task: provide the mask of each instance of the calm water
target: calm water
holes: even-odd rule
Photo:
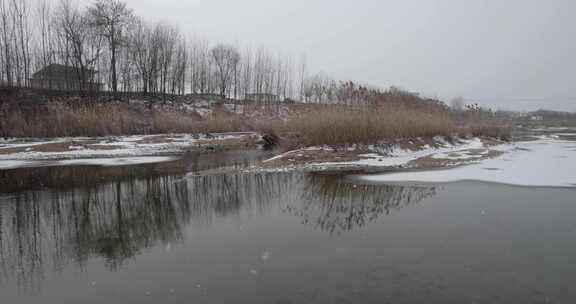
[[[283,173],[197,176],[185,173],[223,166],[240,166],[270,156],[259,152],[188,155],[178,162],[144,166],[107,168],[83,167],[42,168],[0,171],[0,303],[576,303],[573,280],[576,276],[576,189],[526,188],[476,183],[416,186],[406,185],[361,185],[340,176]]]

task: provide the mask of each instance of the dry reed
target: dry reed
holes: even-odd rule
[[[195,113],[187,113],[170,110],[151,110],[120,103],[102,103],[86,104],[54,102],[25,109],[0,108],[0,137],[51,137],[123,135],[136,134],[185,133],[200,133],[246,131],[257,131],[292,138],[290,145],[301,146],[315,146],[326,145],[336,147],[358,144],[367,145],[388,140],[404,138],[430,138],[436,136],[450,136],[463,131],[455,127],[447,111],[430,109],[417,109],[405,107],[384,107],[362,108],[332,107],[310,107],[308,112],[302,110],[288,117],[247,118],[240,115],[216,111],[209,118],[203,118]],[[480,127],[469,128],[465,131],[475,136],[506,137],[509,133],[504,127],[484,125]]]

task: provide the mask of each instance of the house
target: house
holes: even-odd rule
[[[279,96],[274,94],[264,93],[252,93],[250,94],[246,94],[245,99],[257,102],[276,102],[280,100]]]
[[[539,115],[534,115],[529,118],[533,121],[542,121],[544,120],[543,116]]]
[[[81,69],[75,67],[57,64],[51,64],[34,73],[30,81],[31,87],[35,88],[59,90],[70,91],[81,91],[83,90],[98,91],[102,90],[103,84],[94,81],[97,71],[90,69],[84,70],[84,77],[82,77]],[[82,81],[81,78],[85,78]]]

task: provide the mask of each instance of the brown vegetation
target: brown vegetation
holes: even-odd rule
[[[366,145],[403,138],[431,138],[435,136],[471,135],[508,139],[510,135],[510,128],[485,123],[476,123],[466,127],[456,127],[448,111],[438,108],[415,108],[383,106],[351,107],[313,105],[309,107],[295,106],[288,117],[269,116],[265,117],[248,117],[223,111],[214,111],[214,114],[204,118],[193,112],[188,113],[167,109],[157,109],[151,110],[122,103],[88,103],[84,104],[57,102],[51,102],[29,108],[12,108],[5,104],[0,110],[0,137],[58,137],[177,133],[202,133],[248,131],[258,131],[268,134],[275,134],[281,137],[286,148],[327,145],[335,148],[353,145]]]
[[[313,111],[291,119],[285,122],[272,127],[278,133],[293,133],[291,145],[302,146],[313,146],[326,145],[336,147],[346,146],[355,144],[366,145],[373,144],[385,140],[404,138],[414,138],[418,137],[427,138],[438,136],[451,136],[454,132],[455,128],[447,113],[439,112],[428,112],[421,110],[398,108],[393,109],[377,108],[353,109],[327,109]]]
[[[130,134],[147,134],[149,127],[143,119],[143,114],[122,105],[102,104],[71,105],[63,103],[50,103],[29,109],[11,108],[0,109],[0,137],[49,137],[72,136],[96,136]]]
[[[483,136],[503,140],[507,141],[511,140],[512,136],[512,126],[508,124],[502,123],[494,123],[490,124],[486,122],[482,122],[480,123],[474,124],[464,130],[470,135],[478,137]]]

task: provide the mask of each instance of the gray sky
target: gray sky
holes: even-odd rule
[[[576,17],[576,1],[570,0],[297,0],[125,0],[136,13],[152,21],[163,20],[179,24],[184,32],[214,41],[221,41],[268,48],[297,58],[302,51],[306,51],[310,71],[322,71],[338,79],[350,79],[382,87],[395,85],[430,96],[449,99],[460,94],[468,99],[491,99],[554,98],[558,101],[527,101],[517,100],[482,102],[487,105],[518,110],[532,110],[540,107],[576,111]],[[565,97],[575,98],[571,100],[558,100]]]

